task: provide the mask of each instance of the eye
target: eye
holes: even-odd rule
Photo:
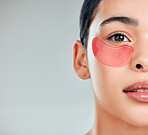
[[[114,34],[108,37],[107,39],[110,40],[118,42],[126,42],[130,41],[125,35],[120,33],[115,33],[117,34]]]

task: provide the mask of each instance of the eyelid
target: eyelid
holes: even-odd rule
[[[128,35],[124,32],[117,32],[119,31],[111,33],[108,37],[107,35],[107,39],[110,40],[110,38],[113,38],[111,37],[117,34],[120,34],[125,36],[129,41],[130,42],[131,42],[131,38],[130,40],[129,35],[127,36]],[[115,40],[114,42],[116,42]]]

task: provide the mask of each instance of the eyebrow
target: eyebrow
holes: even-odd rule
[[[138,26],[138,20],[132,18],[124,17],[111,17],[103,21],[100,25],[100,27],[101,27],[112,22],[117,22],[115,21],[119,22],[133,26],[136,26],[134,27]]]

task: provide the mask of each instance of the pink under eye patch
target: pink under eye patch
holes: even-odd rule
[[[108,66],[115,67],[120,67],[126,65],[131,61],[133,52],[133,48],[132,47],[128,45],[124,45],[117,47],[113,47],[109,45],[108,45],[103,42],[97,37],[93,39],[92,43],[92,47],[93,53],[97,60],[98,60],[102,63]]]

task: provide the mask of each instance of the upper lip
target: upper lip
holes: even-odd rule
[[[123,92],[127,92],[140,89],[148,89],[148,81],[143,81],[145,82],[138,82],[131,85],[124,89]]]

